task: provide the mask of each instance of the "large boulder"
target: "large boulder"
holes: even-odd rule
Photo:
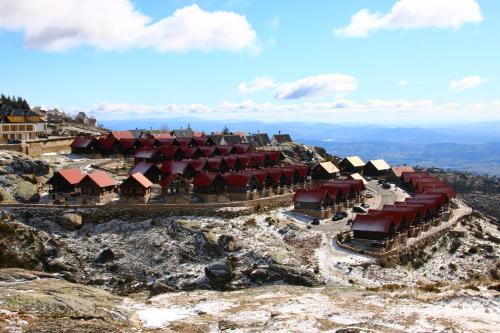
[[[81,215],[73,213],[67,213],[63,215],[62,215],[59,220],[59,225],[64,228],[68,230],[73,230],[78,228],[81,227],[83,220]]]
[[[39,159],[35,159],[27,155],[18,152],[4,151],[0,151],[0,165],[4,172],[19,174],[19,175],[26,174],[34,174],[37,176],[42,176],[50,174],[51,170],[49,164]]]
[[[15,202],[15,200],[11,193],[3,189],[0,189],[0,202]]]
[[[14,188],[12,192],[15,199],[20,202],[25,203],[34,203],[40,201],[40,196],[38,192],[38,189],[36,185],[30,182],[26,181],[20,181]]]
[[[209,265],[205,267],[205,274],[208,279],[214,284],[218,285],[222,285],[227,283],[231,281],[234,276],[233,269],[232,265],[227,262],[216,262]]]

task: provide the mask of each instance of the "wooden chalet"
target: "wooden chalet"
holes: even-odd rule
[[[371,160],[364,166],[363,170],[363,174],[365,177],[367,176],[379,178],[382,177],[386,177],[387,174],[390,169],[390,166],[384,160],[380,159],[376,160]]]
[[[359,180],[366,186],[368,184],[367,180],[360,174],[358,173],[354,173],[350,175],[349,174],[348,179]]]
[[[54,175],[48,180],[49,190],[49,194],[52,200],[57,204],[66,202],[77,196],[79,192],[78,185],[86,175],[79,169],[73,168],[71,169],[62,169],[54,173]]]
[[[262,185],[252,172],[248,171],[242,171],[235,173],[227,173],[223,175],[224,180],[226,184],[226,191],[230,199],[237,201],[250,200],[255,199],[259,197],[256,191],[262,188]]]
[[[198,147],[182,146],[182,148],[181,148],[184,152],[184,158],[189,159],[196,159],[200,158],[205,157],[205,155],[203,151]]]
[[[229,155],[236,154],[238,153],[234,145],[218,145],[216,146],[218,150],[221,154],[225,156]]]
[[[312,179],[317,180],[325,180],[334,179],[338,177],[340,173],[340,171],[332,162],[328,161],[327,162],[317,163],[311,171]]]
[[[162,178],[162,174],[161,170],[157,167],[155,163],[139,162],[133,168],[130,172],[129,175],[133,174],[138,172],[139,173],[143,174],[146,178],[154,184],[158,184]]]
[[[104,204],[109,202],[116,197],[116,183],[107,173],[103,172],[95,172],[86,175],[79,184],[80,191],[80,195],[77,200],[83,204]]]
[[[99,141],[95,137],[89,136],[77,136],[74,140],[70,145],[71,151],[73,154],[86,155],[92,155],[101,152]]]
[[[197,173],[210,171],[210,166],[206,158],[200,158],[202,159],[186,160],[182,160],[189,163],[194,169]]]
[[[362,173],[364,168],[365,164],[361,158],[357,156],[348,156],[350,157],[346,157],[339,163],[339,167],[342,173]]]
[[[201,137],[196,137],[194,138],[196,145],[196,146],[200,147],[207,146],[213,146],[217,144],[208,136],[203,136]]]
[[[283,151],[277,150],[261,150],[257,152],[266,154],[269,165],[270,166],[276,166],[280,164],[285,158],[285,157],[282,152]]]
[[[237,155],[229,155],[227,156],[223,156],[223,159],[228,167],[228,170],[233,171],[239,171],[243,169],[244,169],[244,165],[242,163],[239,159]]]
[[[189,161],[165,161],[160,168],[161,172],[165,175],[176,174],[181,176],[186,179],[191,179],[195,177],[197,173],[196,171]]]
[[[173,174],[171,175],[167,175],[160,183],[162,190],[163,199],[167,203],[171,203],[180,204],[182,203],[187,204],[191,203],[190,183],[180,175]]]
[[[247,143],[236,143],[238,144],[234,144],[234,146],[238,154],[242,154],[249,153],[253,151],[253,148],[251,144]]]
[[[355,239],[359,239],[376,240],[380,241],[394,237],[396,233],[396,226],[394,222],[392,217],[388,216],[380,215],[364,215],[358,214],[355,218],[352,224],[352,229]]]
[[[212,172],[217,172],[221,174],[228,172],[230,168],[229,167],[225,159],[220,156],[216,157],[207,158],[207,162],[209,167],[209,171]]]
[[[152,163],[158,163],[162,162],[166,159],[165,158],[161,151],[155,148],[151,147],[147,148],[140,148],[136,150],[133,154],[134,161],[136,164],[141,162]]]
[[[331,203],[331,199],[329,194],[327,190],[321,189],[297,189],[293,198],[294,204],[294,209],[296,212],[315,217],[322,219],[329,217],[331,215],[331,211],[330,207]]]
[[[161,146],[160,150],[163,154],[165,160],[172,160],[177,161],[181,160],[185,158],[185,151],[180,147],[176,145],[173,145],[169,146]]]
[[[150,201],[152,194],[152,185],[154,184],[141,173],[137,172],[130,175],[127,179],[123,181],[120,187],[120,200],[124,201],[128,203],[147,203]]]
[[[216,156],[220,156],[222,155],[221,151],[215,146],[212,145],[208,146],[203,146],[199,147],[199,151],[203,154],[203,156],[208,158]]]
[[[226,202],[230,200],[225,196],[226,188],[226,183],[223,177],[219,173],[213,172],[205,172],[197,174],[193,181],[194,192],[198,198],[205,202]]]
[[[392,166],[388,172],[386,177],[387,181],[390,181],[399,184],[402,182],[402,176],[403,172],[415,172],[414,168],[410,166],[404,165],[402,166]]]
[[[289,134],[283,134],[279,133],[280,134],[274,134],[271,140],[271,145],[280,145],[286,143],[291,143],[293,142]]]

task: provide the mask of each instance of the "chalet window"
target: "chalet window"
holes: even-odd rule
[[[12,125],[11,128],[12,131],[17,131],[18,130],[18,126],[16,125]]]
[[[25,125],[19,125],[19,131],[25,131]]]
[[[2,125],[2,131],[9,131],[9,125]]]
[[[27,125],[26,127],[27,131],[33,131],[33,125]]]

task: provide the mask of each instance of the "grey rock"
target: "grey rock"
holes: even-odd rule
[[[205,267],[205,275],[212,283],[217,284],[224,284],[230,282],[234,276],[233,269],[229,263],[223,262],[217,262],[209,265]]]
[[[104,250],[94,259],[94,263],[105,263],[114,260],[115,256],[114,252],[110,249],[109,248]]]
[[[83,220],[81,215],[73,213],[65,213],[59,220],[59,222],[60,226],[68,230],[73,230],[78,228],[82,226]]]
[[[13,190],[13,195],[16,200],[20,202],[27,203],[34,203],[39,201],[40,199],[40,195],[39,195],[37,186],[27,181],[20,181]]]
[[[15,202],[15,200],[11,193],[3,189],[0,189],[0,202]]]

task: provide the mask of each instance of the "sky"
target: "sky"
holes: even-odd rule
[[[70,112],[85,111],[101,121],[148,119],[201,119],[223,121],[249,121],[347,124],[351,123],[406,126],[453,126],[479,122],[500,121],[500,2],[496,0],[373,0],[342,1],[338,0],[297,1],[281,0],[203,0],[197,1],[169,0],[0,0],[0,55],[1,65],[0,93],[26,97],[32,106],[55,107]]]

